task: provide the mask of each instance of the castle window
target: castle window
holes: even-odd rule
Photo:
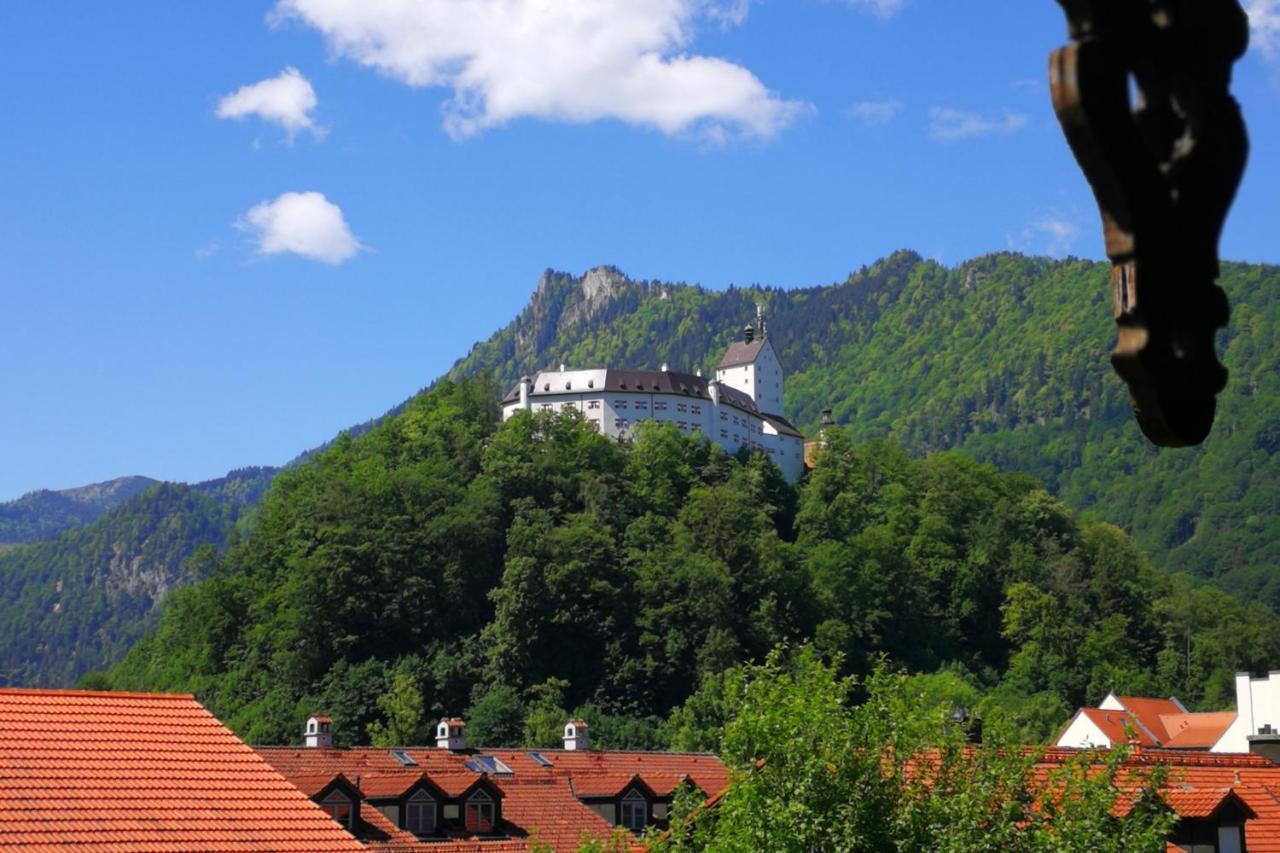
[[[723,421],[727,421],[728,417],[728,416],[724,411],[720,412],[720,420]]]
[[[589,423],[594,431],[599,432],[601,429],[601,421],[598,419],[589,419]]]
[[[433,798],[423,790],[418,790],[408,800],[406,806],[406,819],[405,828],[416,835],[423,835],[434,834],[436,827],[437,805]]]
[[[728,439],[728,433],[726,429],[720,429],[720,439]]]
[[[493,831],[496,821],[496,809],[493,799],[485,791],[479,790],[469,798],[466,805],[465,824],[467,831],[474,833],[488,833]]]
[[[320,804],[322,809],[334,820],[350,830],[352,824],[353,805],[349,796],[338,790],[334,790],[327,795]]]
[[[624,410],[628,408],[628,404],[626,400],[617,400],[614,404],[614,408],[618,410]]]
[[[665,401],[654,401],[654,410],[666,411],[668,407],[668,403]]]
[[[692,414],[696,415],[700,415],[701,411],[700,406],[692,406],[691,409]]]
[[[636,400],[634,406],[636,410],[644,411],[648,409],[647,401],[641,400]]]
[[[633,789],[621,801],[621,822],[623,826],[634,832],[641,832],[648,823],[648,807],[647,802],[641,793]]]
[[[547,410],[553,408],[552,404],[548,403],[543,403],[538,407],[542,410]]]
[[[599,400],[592,400],[587,402],[587,409],[594,410],[599,409],[601,404]]]
[[[677,411],[682,413],[688,411],[688,407],[686,403],[681,402],[677,404]]]
[[[561,410],[569,410],[575,408],[575,404],[571,402],[565,402],[561,404]]]
[[[627,429],[629,424],[627,418],[617,418],[614,423],[615,429],[619,430],[623,430]]]

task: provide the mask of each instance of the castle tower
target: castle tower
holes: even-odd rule
[[[781,364],[768,336],[768,329],[762,304],[757,304],[757,314],[755,327],[749,324],[744,327],[742,339],[732,343],[721,360],[716,371],[716,380],[728,386],[748,394],[764,413],[783,415],[783,390],[784,378]]]

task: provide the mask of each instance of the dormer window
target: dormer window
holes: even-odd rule
[[[644,830],[648,823],[648,802],[640,791],[633,789],[622,798],[620,814],[622,826],[634,832],[638,833]]]
[[[419,836],[434,834],[436,830],[437,820],[437,805],[434,799],[426,792],[418,789],[407,801],[405,815],[405,829]]]
[[[321,802],[321,807],[330,817],[348,830],[352,829],[353,804],[349,796],[338,790],[333,790]]]
[[[465,820],[465,825],[468,832],[475,833],[489,833],[493,831],[496,823],[496,808],[493,798],[483,790],[478,790],[466,801]]]

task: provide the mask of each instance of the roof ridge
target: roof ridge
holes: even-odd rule
[[[89,690],[54,688],[26,688],[0,687],[0,696],[21,696],[82,697],[131,699],[154,699],[196,701],[196,696],[191,693],[136,692],[103,690]]]

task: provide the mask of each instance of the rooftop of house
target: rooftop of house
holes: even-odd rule
[[[736,340],[732,342],[719,363],[716,369],[722,369],[755,363],[768,338],[760,338],[749,340]]]
[[[1109,695],[1098,708],[1080,708],[1059,733],[1059,741],[1077,716],[1085,716],[1114,744],[1122,744],[1131,740],[1140,745],[1172,749],[1207,750],[1215,746],[1238,716],[1234,711],[1210,712],[1188,712],[1176,698],[1133,697]]]
[[[680,785],[689,784],[706,794],[721,790],[728,781],[728,770],[718,758],[708,754],[563,750],[452,750],[428,747],[381,748],[377,747],[331,748],[257,747],[258,754],[301,789],[314,795],[338,775],[353,783],[364,802],[362,819],[370,804],[404,799],[415,787],[424,785],[448,798],[463,798],[482,779],[496,790],[502,806],[498,837],[475,836],[455,830],[438,839],[420,840],[402,830],[392,839],[365,838],[370,848],[380,850],[429,850],[452,853],[470,849],[498,853],[509,849],[527,850],[533,837],[557,850],[576,850],[584,833],[603,839],[618,830],[587,803],[616,799],[635,787],[653,798],[669,799]]]
[[[202,851],[361,851],[361,845],[189,695],[109,693],[82,691],[0,689],[0,849],[31,851],[119,851],[195,853]]]

